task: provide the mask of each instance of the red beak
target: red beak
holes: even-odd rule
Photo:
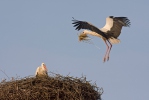
[[[46,71],[47,69],[46,65],[43,65],[43,66],[45,69]]]

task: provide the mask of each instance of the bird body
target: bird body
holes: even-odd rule
[[[46,66],[43,62],[41,65],[42,66],[39,66],[36,70],[36,74],[35,72],[36,77],[39,77],[48,76],[48,72],[46,71],[48,71]]]
[[[95,32],[88,30],[82,30],[84,31],[80,33],[80,35],[84,35],[82,34],[89,35],[87,34],[94,36],[96,36],[103,39],[103,40],[107,38],[101,37],[103,36]],[[120,40],[116,38],[112,37],[111,36],[108,40],[113,44],[121,43],[120,42]]]
[[[100,29],[101,31],[105,33],[108,37],[108,38],[112,37],[117,38],[120,34],[123,26],[128,27],[130,24],[130,20],[126,17],[116,17],[110,16],[106,18],[106,23],[104,27]]]
[[[123,26],[128,27],[130,26],[130,20],[126,17],[118,17],[110,16],[106,18],[106,23],[104,27],[99,29],[100,28],[98,28],[90,23],[85,21],[79,21],[74,19],[72,24],[74,24],[74,28],[75,26],[77,31],[78,29],[78,31],[82,29],[86,29],[79,35],[85,34],[86,36],[87,34],[95,36],[102,38],[102,39],[105,43],[107,47],[106,53],[104,57],[104,61],[103,59],[104,63],[107,59],[107,61],[109,60],[109,56],[112,46],[112,44],[115,44],[120,42],[120,40],[116,38],[120,35],[120,34]],[[108,44],[109,42],[110,46]],[[83,40],[82,38],[81,40]]]

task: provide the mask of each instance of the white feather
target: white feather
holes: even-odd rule
[[[46,70],[44,66],[46,65],[43,63],[42,62],[41,66],[39,66],[36,70],[35,74],[36,78],[38,76],[48,76],[48,75],[47,72],[48,74],[47,70],[47,68]]]

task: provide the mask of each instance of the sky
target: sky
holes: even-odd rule
[[[103,100],[147,100],[149,97],[149,60],[148,55],[149,47],[148,43],[149,31],[148,33],[149,25],[148,26],[149,20],[147,20],[149,16],[148,9],[149,11],[148,0],[102,0],[92,0],[88,1],[84,0],[77,1],[67,0],[25,0],[0,0],[0,80],[7,79],[8,81],[12,77],[18,78],[22,78],[35,75],[36,68],[43,62],[47,65],[48,71],[60,74],[65,76],[68,75],[76,77],[86,76],[87,80],[91,81],[91,83],[96,83],[98,87],[102,87],[104,90],[102,97]],[[109,16],[124,16],[129,18],[131,22],[131,27],[123,27],[121,34],[118,38],[121,40],[121,43],[113,45],[110,56],[110,61],[103,63],[103,57],[106,50],[106,46],[100,38],[91,36],[93,43],[97,45],[100,49],[97,49],[94,45],[87,43],[78,41],[78,35],[76,35],[82,31],[76,31],[72,24],[72,17],[79,20],[87,21],[100,28],[102,28],[105,24],[105,19]]]

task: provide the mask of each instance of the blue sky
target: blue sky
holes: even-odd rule
[[[68,75],[81,78],[82,74],[87,77],[87,80],[92,80],[92,83],[96,82],[98,87],[103,87],[104,91],[102,96],[103,100],[147,100],[149,97],[148,93],[149,88],[148,83],[149,85],[149,61],[148,54],[149,48],[148,41],[149,33],[148,31],[149,27],[148,22],[149,24],[148,17],[149,1],[145,0],[127,0],[123,1],[117,0],[105,0],[101,1],[97,0],[91,1],[82,0],[78,1],[64,0],[65,1],[51,0],[25,0],[27,1],[19,0],[1,0],[0,3],[0,71],[0,80],[6,78],[8,79],[6,75],[1,71],[3,71],[10,77],[20,77],[22,78],[30,75],[34,75],[36,69],[42,62],[46,63],[49,71],[63,75]],[[91,23],[100,28],[105,25],[105,18],[112,15],[115,16],[125,16],[129,18],[131,22],[130,28],[123,28],[121,35],[119,37],[122,43],[113,45],[109,61],[103,64],[103,57],[105,53],[106,47],[104,43],[100,38],[96,37],[91,37],[93,42],[101,49],[99,50],[93,45],[82,42],[78,42],[78,38],[77,35],[80,31],[76,31],[72,24],[72,17],[76,18],[75,19],[87,21]]]

